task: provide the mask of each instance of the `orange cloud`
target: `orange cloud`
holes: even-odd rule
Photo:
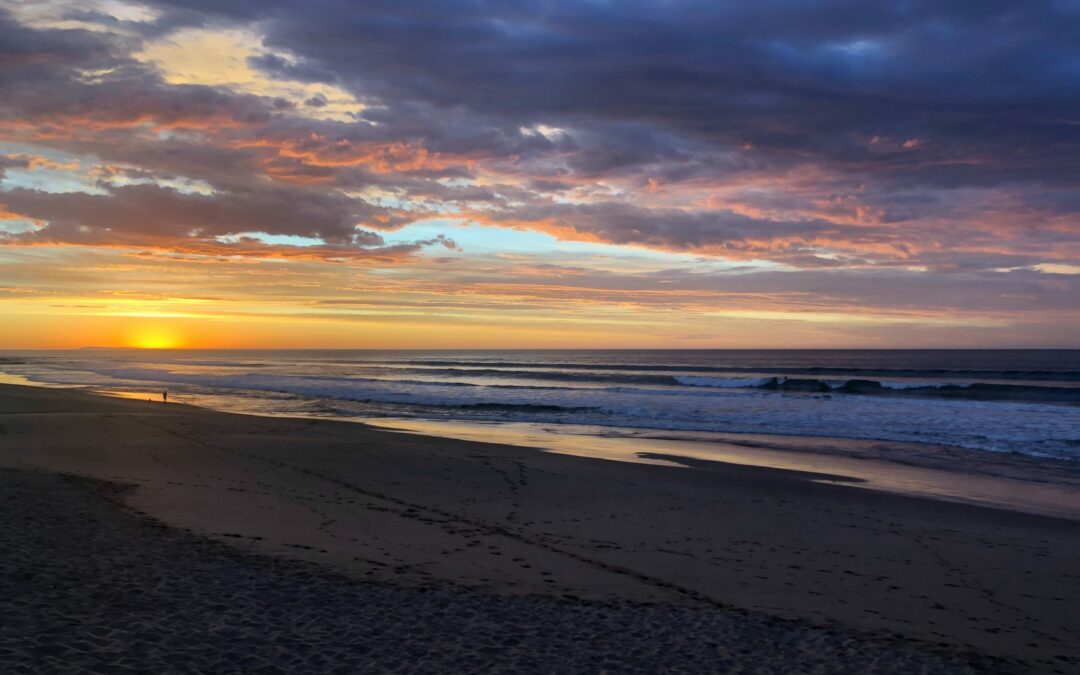
[[[228,141],[227,146],[233,148],[258,148],[271,149],[279,156],[300,161],[307,166],[328,168],[363,167],[378,173],[394,173],[433,170],[442,170],[455,166],[471,167],[475,159],[466,157],[453,157],[438,153],[432,153],[422,146],[405,142],[355,143],[347,139],[330,139],[315,132],[301,138],[266,138],[240,139]]]

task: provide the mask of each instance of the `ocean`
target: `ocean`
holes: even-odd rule
[[[711,433],[858,439],[915,443],[1080,462],[1080,350],[580,350],[389,351],[341,350],[190,351],[86,349],[71,351],[6,352],[0,355],[0,369],[10,381],[81,387],[133,397],[158,398],[167,389],[171,399],[222,410],[257,414],[345,418],[359,421],[406,420],[482,423],[486,425],[539,424],[549,429],[616,436],[682,434],[701,440]]]

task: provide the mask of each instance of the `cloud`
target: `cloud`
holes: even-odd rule
[[[954,298],[954,308],[1022,311],[1025,303],[1075,312],[1074,302],[1044,284],[1074,282],[1037,269],[1070,269],[1080,263],[1080,13],[1073,4],[1043,0],[1019,4],[952,0],[867,3],[853,0],[732,2],[627,0],[619,3],[536,0],[460,3],[426,0],[413,2],[156,0],[125,4],[120,17],[106,6],[52,3],[48,12],[0,12],[0,146],[0,200],[5,214],[41,224],[3,243],[169,249],[189,255],[288,256],[401,264],[428,246],[446,256],[442,268],[492,262],[443,235],[386,245],[400,227],[432,219],[483,225],[494,247],[508,230],[543,232],[561,239],[738,261],[758,271],[806,274],[779,278],[804,285],[761,296],[773,303],[802,291],[814,306],[896,305],[896,296]],[[72,174],[87,191],[48,195],[12,180],[29,158],[76,157],[47,168]],[[717,289],[748,282],[749,276],[707,277]],[[284,245],[261,236],[312,238],[313,246]],[[501,274],[533,279],[529,271],[498,266]],[[863,289],[858,302],[843,295],[844,283]],[[726,300],[705,294],[701,306]]]
[[[381,235],[363,226],[372,223],[390,227],[400,217],[383,208],[335,194],[323,195],[280,188],[254,189],[223,194],[184,193],[154,185],[137,184],[114,188],[103,194],[72,192],[58,194],[19,188],[0,193],[0,209],[9,216],[44,223],[39,229],[0,237],[0,243],[11,245],[69,245],[164,249],[193,254],[332,259],[377,259],[388,262],[417,252],[426,245],[456,249],[456,245],[445,236],[387,247]],[[266,235],[271,242],[280,237],[310,238],[324,244],[302,246],[273,244],[247,234],[253,232]]]

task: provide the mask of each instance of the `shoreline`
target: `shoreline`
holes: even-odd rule
[[[529,422],[503,422],[409,418],[363,418],[326,415],[287,415],[227,410],[180,402],[206,411],[281,419],[334,421],[389,431],[460,440],[502,444],[548,452],[616,461],[687,466],[683,462],[646,456],[668,455],[696,462],[709,461],[828,475],[844,474],[847,484],[868,489],[1080,521],[1080,462],[949,446],[861,438],[716,432],[690,432]],[[86,385],[48,385],[28,380],[20,386],[80,391],[93,395],[137,401],[155,401],[151,392],[130,392],[96,388]]]
[[[493,423],[395,418],[356,420],[335,418],[391,431],[452,438],[468,441],[494,442],[575,456],[636,463],[686,466],[686,461],[724,463],[820,474],[826,483],[839,474],[847,485],[914,497],[936,499],[1080,521],[1080,465],[1073,467],[1060,460],[1034,460],[1027,457],[982,457],[980,451],[929,445],[831,437],[785,436],[779,443],[776,436],[748,434],[697,434],[698,438],[676,438],[668,431],[624,437],[575,432],[574,425],[501,422]],[[933,453],[963,454],[961,465],[933,464]],[[992,473],[997,459],[1013,460],[1012,474],[1002,471]],[[897,451],[920,452],[921,456],[898,461]],[[881,453],[883,447],[892,454]]]
[[[814,625],[895,636],[1009,660],[1017,671],[1053,672],[1080,662],[1079,597],[1080,522],[822,483],[792,471],[714,462],[695,468],[648,465],[569,456],[512,446],[388,432],[355,423],[245,416],[173,404],[151,404],[58,389],[0,385],[0,466],[71,474],[138,486],[125,497],[127,505],[168,525],[256,553],[312,562],[352,578],[414,586],[447,583],[487,595],[564,597],[690,607],[724,606]]]

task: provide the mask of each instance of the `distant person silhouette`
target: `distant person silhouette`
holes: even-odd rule
[[[167,399],[168,395],[167,391],[163,391],[162,393],[163,403],[167,403]]]

